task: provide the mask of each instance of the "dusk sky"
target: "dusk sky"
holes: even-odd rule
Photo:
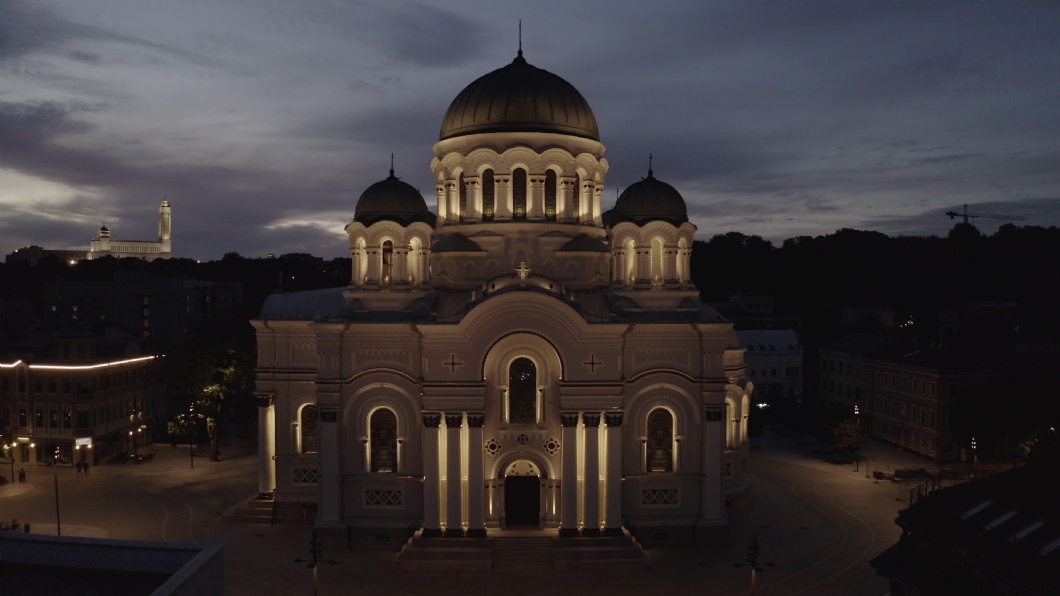
[[[421,190],[432,210],[436,208],[429,164],[443,115],[454,97],[475,78],[511,62],[518,48],[518,20],[526,60],[573,83],[594,109],[609,163],[604,204],[609,209],[618,191],[646,175],[649,153],[654,154],[654,174],[682,192],[701,240],[733,230],[779,242],[792,236],[829,234],[845,226],[897,235],[945,235],[953,224],[943,213],[967,203],[970,211],[1027,218],[1016,225],[1060,226],[1060,1],[912,1],[561,1],[359,2],[347,0],[80,0],[0,0],[0,255],[31,244],[84,250],[104,222],[118,239],[157,239],[157,208],[164,197],[172,203],[174,256],[207,260],[235,251],[249,258],[300,251],[324,257],[350,256],[343,229],[363,189],[387,176],[392,152],[397,176]],[[977,218],[977,227],[990,234],[1005,220]]]

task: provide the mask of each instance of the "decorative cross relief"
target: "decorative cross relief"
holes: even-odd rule
[[[595,374],[595,366],[602,366],[603,363],[601,361],[597,361],[595,357],[595,353],[591,353],[588,361],[582,363],[584,366],[589,367],[592,374]]]
[[[532,269],[528,267],[524,261],[522,261],[519,267],[515,269],[516,272],[520,279],[521,285],[525,285],[527,277],[531,273]]]
[[[455,374],[457,368],[463,366],[464,362],[457,361],[455,353],[451,353],[449,361],[443,362],[443,364],[451,368],[451,374]]]

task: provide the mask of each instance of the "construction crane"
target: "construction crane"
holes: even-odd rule
[[[967,204],[963,204],[963,212],[947,211],[945,215],[949,216],[951,220],[958,216],[962,216],[964,224],[969,224],[971,219],[979,218],[1009,220],[1026,220],[1026,217],[1013,216],[985,213],[969,213]]]

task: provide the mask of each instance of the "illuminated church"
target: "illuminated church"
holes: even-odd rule
[[[437,211],[432,212],[418,191],[391,174],[362,192],[347,230],[352,261],[351,280],[344,288],[271,295],[257,320],[260,493],[284,501],[315,502],[317,527],[347,528],[360,540],[385,542],[387,536],[487,536],[518,528],[537,528],[563,536],[615,535],[627,530],[656,542],[688,544],[698,535],[724,535],[728,510],[748,497],[747,426],[751,388],[744,378],[744,352],[731,324],[701,302],[689,277],[694,231],[682,195],[651,172],[624,190],[611,210],[603,210],[604,179],[609,167],[593,112],[581,94],[563,78],[528,64],[520,52],[513,62],[472,82],[453,100],[443,119],[431,166],[436,184]]]

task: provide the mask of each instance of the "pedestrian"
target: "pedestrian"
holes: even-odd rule
[[[82,466],[81,462],[76,462],[75,465],[77,474],[81,474],[82,472]]]
[[[87,461],[83,463],[83,473],[87,475],[89,471],[89,464]]]
[[[25,482],[26,474],[24,468],[19,468],[18,473],[18,478],[20,483],[24,483]]]

